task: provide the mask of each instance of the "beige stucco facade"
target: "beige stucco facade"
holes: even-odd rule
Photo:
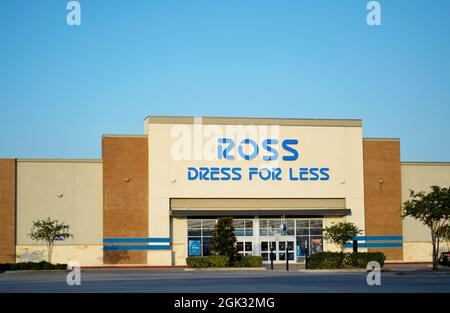
[[[173,218],[171,223],[172,227],[171,229],[172,243],[172,252],[173,250],[172,259],[173,265],[181,266],[186,265],[187,249],[187,234],[188,230],[187,225],[187,217],[181,217],[179,218]]]
[[[98,265],[102,263],[102,217],[103,213],[102,200],[102,161],[68,160],[17,160],[17,239],[16,260],[35,259],[43,256],[47,253],[41,243],[33,241],[29,236],[33,221],[50,217],[70,225],[70,231],[74,237],[65,240],[56,242],[53,257],[54,262],[64,262],[68,260],[78,261],[83,265]]]
[[[430,232],[424,225],[410,218],[401,219],[401,204],[408,199],[410,189],[427,191],[431,185],[450,186],[450,163],[400,163],[400,139],[364,138],[361,120],[342,120],[234,118],[148,117],[144,123],[144,135],[105,135],[102,139],[102,160],[14,159],[0,159],[0,212],[2,216],[0,234],[4,248],[0,257],[7,261],[38,261],[47,259],[46,246],[29,238],[33,220],[50,217],[68,224],[74,237],[56,243],[53,253],[53,263],[77,261],[83,266],[120,265],[185,266],[189,252],[188,224],[191,219],[214,219],[219,216],[232,216],[236,218],[253,220],[252,245],[257,254],[261,252],[260,221],[266,219],[314,219],[326,227],[340,221],[350,221],[357,225],[363,238],[358,251],[383,251],[391,262],[431,262]],[[237,169],[241,175],[230,175],[234,178],[223,179],[222,168]],[[325,251],[336,251],[340,248],[324,240],[321,247]],[[270,146],[278,151],[276,157],[263,141],[269,138],[279,140]],[[234,148],[220,142],[219,138],[233,139]],[[195,176],[206,168],[209,172],[206,177]],[[441,243],[441,250],[448,250],[448,243]],[[265,169],[270,177],[258,176]],[[226,158],[222,149],[231,148]],[[241,158],[252,155],[256,150],[256,157]],[[284,140],[292,141],[286,147]],[[270,155],[274,159],[262,159]],[[297,241],[294,234],[290,240]]]
[[[282,199],[340,199],[352,213],[345,218],[355,224],[364,231],[364,195],[362,145],[362,129],[359,125],[343,126],[330,125],[324,126],[270,125],[256,126],[225,124],[164,124],[159,121],[153,124],[151,118],[147,120],[149,151],[149,237],[170,237],[170,208],[171,199],[204,199],[219,198],[237,201],[241,199]],[[295,139],[299,141],[300,157],[294,161],[281,161],[281,157],[275,162],[262,160],[261,156],[251,160],[238,159],[232,160],[218,160],[217,155],[217,139],[229,135],[230,130],[238,130],[238,136],[231,135],[236,142],[243,140],[239,136],[252,139],[260,145],[262,140],[271,136],[279,137],[280,145],[276,148],[281,152],[281,142],[285,139]],[[189,167],[215,167],[219,168],[224,167],[238,167],[242,169],[242,180],[217,181],[189,180],[187,174]],[[299,168],[329,168],[330,179],[325,181],[295,181],[289,179],[289,170],[298,171]],[[250,168],[272,167],[280,167],[283,175],[281,180],[272,180],[250,179],[246,175]],[[168,254],[163,251],[150,251],[148,259],[170,257],[174,254]],[[181,224],[173,220],[174,235]],[[254,206],[246,209],[255,210],[265,210],[264,206]],[[177,255],[186,254],[181,252],[181,244],[177,242]],[[326,208],[328,202],[324,201],[322,208]],[[170,258],[165,264],[173,264]],[[209,210],[216,209],[210,206]]]
[[[450,163],[405,162],[401,164],[402,190],[402,200],[405,201],[409,199],[410,189],[416,192],[421,191],[429,191],[432,185],[444,186],[446,187],[450,186]],[[404,261],[410,262],[413,261],[424,262],[428,262],[431,258],[432,254],[431,235],[430,229],[420,222],[409,217],[405,217],[403,220],[404,254],[405,252]],[[447,242],[440,243],[440,251],[450,251]]]
[[[72,261],[76,261],[82,266],[99,266],[103,265],[103,245],[99,244],[95,245],[92,244],[88,245],[63,245],[59,244],[54,247],[52,253],[52,263],[58,263],[67,264]],[[16,250],[17,258],[16,262],[39,262],[43,260],[47,260],[47,249],[45,245],[17,245]]]

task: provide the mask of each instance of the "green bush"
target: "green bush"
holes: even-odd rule
[[[227,256],[191,256],[193,257],[188,257],[186,260],[187,264],[189,267],[198,268],[221,267],[227,267],[229,264],[229,257]]]
[[[30,270],[66,270],[67,268],[67,264],[52,264],[45,261],[41,261],[43,262],[28,262],[10,263],[0,264],[0,271],[9,271]]]
[[[382,266],[384,265],[385,257],[385,255],[381,252],[355,252],[347,254],[346,259],[346,266],[358,268],[366,268],[367,264],[371,261],[376,261]]]
[[[225,267],[259,267],[263,266],[262,257],[258,256],[242,256],[237,259],[233,262],[231,262],[228,256],[195,256],[186,258],[187,266],[195,268],[202,268]]]
[[[329,269],[352,268],[366,268],[367,264],[371,261],[375,261],[379,262],[382,267],[384,265],[385,257],[384,253],[378,252],[357,252],[353,253],[333,252],[320,252],[313,255],[308,258],[308,269]]]
[[[262,267],[263,265],[262,257],[258,256],[241,256],[240,259],[234,262],[234,266],[237,267]]]
[[[321,252],[311,255],[308,259],[308,269],[334,269],[343,268],[345,264],[345,254],[342,252]]]

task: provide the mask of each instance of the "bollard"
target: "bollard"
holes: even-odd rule
[[[272,271],[273,269],[273,252],[271,248],[270,253],[270,265]]]
[[[353,252],[358,252],[358,241],[357,240],[353,240]]]
[[[286,271],[289,271],[289,265],[288,250],[288,245],[286,242]]]
[[[308,269],[308,248],[305,248],[305,269]]]

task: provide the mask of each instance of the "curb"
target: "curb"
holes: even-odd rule
[[[68,270],[32,270],[26,269],[28,270],[10,270],[0,271],[0,275],[2,273],[22,273],[39,272],[67,272],[71,270],[66,269]]]
[[[385,260],[384,265],[395,265],[393,266],[400,265],[432,265],[432,262],[422,261],[424,262],[411,262],[393,261],[386,261]]]
[[[299,269],[298,272],[309,273],[358,273],[367,272],[367,270],[365,269],[318,269],[314,270],[310,269]]]
[[[220,271],[267,271],[267,269],[263,267],[262,268],[258,267],[248,267],[246,268],[185,268],[184,271],[194,272],[195,271],[203,271],[207,272]]]
[[[157,266],[137,265],[107,265],[105,266],[81,266],[82,271],[83,270],[89,270],[108,269],[182,269],[189,268],[186,266]]]
[[[450,271],[449,270],[441,269],[437,270],[427,269],[388,269],[384,271],[381,272],[385,272],[397,274],[422,274],[441,275],[450,275]]]

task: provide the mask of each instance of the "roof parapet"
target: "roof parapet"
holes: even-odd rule
[[[178,116],[147,116],[144,120],[146,124],[194,124],[198,118],[201,118],[202,124],[233,125],[268,125],[291,126],[300,126],[345,127],[362,127],[362,119],[314,119],[292,118],[266,118],[244,117],[210,117]]]

